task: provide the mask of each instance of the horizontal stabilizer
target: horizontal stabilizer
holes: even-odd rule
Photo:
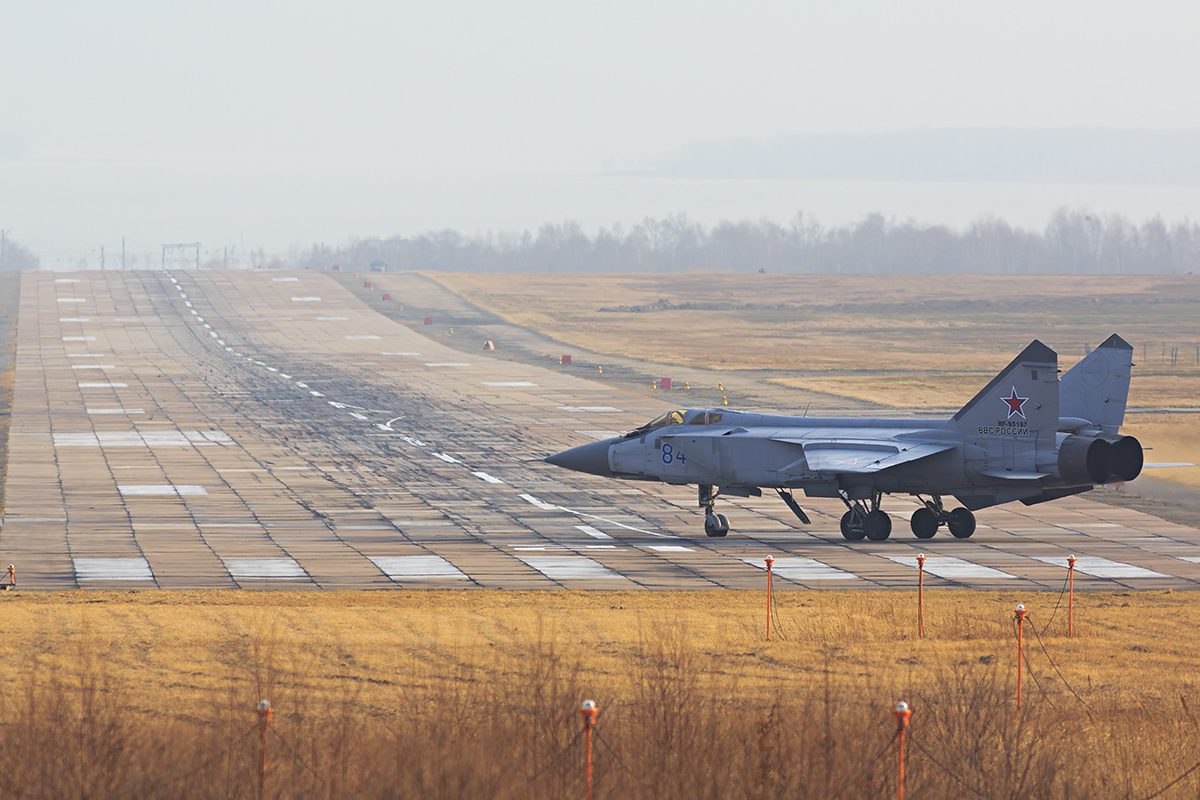
[[[1195,467],[1197,464],[1184,462],[1158,462],[1156,463],[1145,463],[1142,465],[1142,469],[1161,469],[1185,467]]]

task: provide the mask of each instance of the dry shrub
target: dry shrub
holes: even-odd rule
[[[33,664],[3,697],[0,798],[255,798],[258,794],[261,731],[253,706],[265,696],[276,709],[267,737],[267,796],[274,798],[558,798],[582,795],[583,751],[579,702],[589,696],[601,705],[594,743],[596,792],[599,798],[875,798],[895,793],[897,745],[890,709],[900,695],[912,704],[907,786],[909,798],[1141,797],[1159,789],[1200,759],[1200,724],[1185,702],[1146,700],[1090,710],[1066,691],[1047,692],[1052,676],[1027,677],[1025,703],[1017,710],[1012,672],[994,657],[909,674],[903,687],[865,678],[846,668],[836,645],[826,647],[822,674],[798,691],[744,689],[738,673],[726,670],[718,655],[698,650],[685,625],[662,624],[644,628],[624,674],[594,677],[569,643],[542,624],[488,661],[460,659],[452,669],[414,663],[410,673],[328,683],[311,649],[281,636],[277,623],[264,615],[247,634],[233,636],[217,658],[227,675],[220,701],[153,717],[131,711],[131,687],[107,674],[105,646],[85,627],[70,658]],[[366,701],[376,682],[399,690],[399,700],[388,714]],[[1198,772],[1168,790],[1162,797],[1194,797]],[[426,645],[451,664],[454,644],[432,640]]]

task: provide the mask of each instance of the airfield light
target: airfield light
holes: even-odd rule
[[[587,800],[592,800],[593,796],[592,763],[592,732],[598,709],[595,700],[588,699],[583,701],[580,711],[584,723],[585,745],[586,761],[585,759],[586,795]]]
[[[898,800],[903,800],[904,794],[905,736],[909,721],[912,712],[905,701],[901,700],[896,706],[893,712],[897,723],[898,751],[898,790],[897,794]]]
[[[925,556],[922,552],[916,558],[919,570],[918,601],[918,634],[919,638],[923,638],[924,629],[923,626],[923,583]]]
[[[1068,556],[1067,560],[1068,566],[1068,582],[1069,586],[1068,599],[1068,638],[1073,637],[1073,578],[1076,562],[1076,558],[1073,554]]]
[[[772,556],[767,556],[765,560],[767,575],[767,641],[770,641],[771,625],[772,595],[772,568],[774,560]]]
[[[1017,631],[1017,707],[1020,708],[1022,703],[1022,670],[1023,648],[1023,624],[1026,617],[1026,613],[1024,604],[1018,604],[1015,611]]]
[[[273,711],[268,700],[262,698],[257,705],[256,711],[260,720],[260,776],[259,795],[260,800],[266,797],[267,753],[267,734]]]

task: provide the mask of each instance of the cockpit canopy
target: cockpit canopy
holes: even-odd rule
[[[701,410],[675,409],[662,414],[643,426],[637,429],[636,433],[644,432],[649,430],[672,425],[709,425],[720,424],[723,420],[724,415],[722,412]]]

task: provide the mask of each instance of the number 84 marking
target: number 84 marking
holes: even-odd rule
[[[664,443],[662,449],[662,460],[665,465],[669,465],[676,461],[682,465],[686,465],[686,455],[681,451],[676,452],[671,444]]]

